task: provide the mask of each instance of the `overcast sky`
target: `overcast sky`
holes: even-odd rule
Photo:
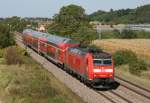
[[[146,4],[150,4],[150,0],[0,0],[0,17],[16,16],[27,17],[51,17],[55,14],[58,13],[61,7],[64,6],[71,4],[76,4],[82,6],[85,10],[87,14],[89,14],[95,11],[99,10],[103,10],[107,11],[111,9],[111,8],[117,10],[115,9],[130,8],[135,8],[139,6],[145,5]]]

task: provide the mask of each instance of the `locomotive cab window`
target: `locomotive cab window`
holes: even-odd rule
[[[95,65],[102,65],[102,60],[95,59],[93,62]]]
[[[94,65],[112,65],[112,60],[110,59],[94,59],[93,62]]]
[[[103,64],[106,65],[112,65],[112,60],[110,59],[111,60],[107,59],[109,60],[103,60]]]

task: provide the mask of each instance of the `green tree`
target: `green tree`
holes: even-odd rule
[[[62,7],[58,15],[57,13],[54,17],[54,23],[55,23],[53,27],[49,28],[51,29],[51,28],[55,30],[57,34],[58,33],[63,35],[66,34],[64,35],[69,35],[76,32],[79,28],[81,24],[82,23],[83,23],[86,18],[85,14],[85,10],[81,7],[76,5],[70,5],[68,6]]]
[[[79,39],[82,43],[86,41],[86,42],[89,41],[89,42],[94,39],[95,39],[97,34],[95,30],[89,25],[89,22],[87,17],[85,13],[85,10],[80,6],[74,5],[70,5],[68,6],[62,7],[60,10],[59,14],[56,14],[54,17],[54,23],[50,25],[49,29],[48,31],[53,34],[58,34],[58,35],[70,37]]]
[[[71,35],[78,37],[76,38],[80,41],[81,45],[87,45],[91,43],[91,41],[99,37],[96,36],[98,36],[96,31],[91,28],[85,26],[81,26],[83,27],[80,27],[78,31],[77,32],[77,33]]]
[[[146,5],[145,5],[137,8],[135,15],[136,17],[136,22],[139,23],[150,23],[150,11],[149,13],[150,9],[150,4]]]
[[[5,25],[0,24],[0,48],[4,48],[8,46],[14,45],[15,43],[13,37],[13,36],[9,31],[9,27]]]

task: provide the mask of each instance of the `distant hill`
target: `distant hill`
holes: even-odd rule
[[[150,3],[149,5],[145,5],[140,7],[134,8],[136,9],[125,9],[115,10],[115,11],[112,9],[108,12],[100,10],[89,15],[89,19],[92,21],[99,21],[103,23],[110,23],[114,24],[123,23],[125,24],[132,23],[130,24],[135,23],[150,23]]]

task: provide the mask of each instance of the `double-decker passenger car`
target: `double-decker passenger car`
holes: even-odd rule
[[[58,36],[49,34],[47,33],[38,32],[30,29],[27,29],[23,31],[23,38],[24,44],[30,47],[38,52],[42,54],[49,59],[50,59],[56,63],[63,65],[64,64],[64,60],[65,50],[70,47],[72,47],[79,46],[79,42],[77,42],[71,39]]]
[[[23,40],[24,44],[30,47],[39,52],[44,52],[45,51],[46,52],[44,47],[43,44],[44,43],[48,42],[47,41],[47,34],[45,33],[38,32],[31,29],[27,29],[23,31]]]
[[[59,64],[64,65],[64,62],[65,52],[67,48],[72,47],[79,46],[79,43],[73,40],[66,38],[54,35],[50,35],[48,36],[47,47],[47,57],[51,59]]]

